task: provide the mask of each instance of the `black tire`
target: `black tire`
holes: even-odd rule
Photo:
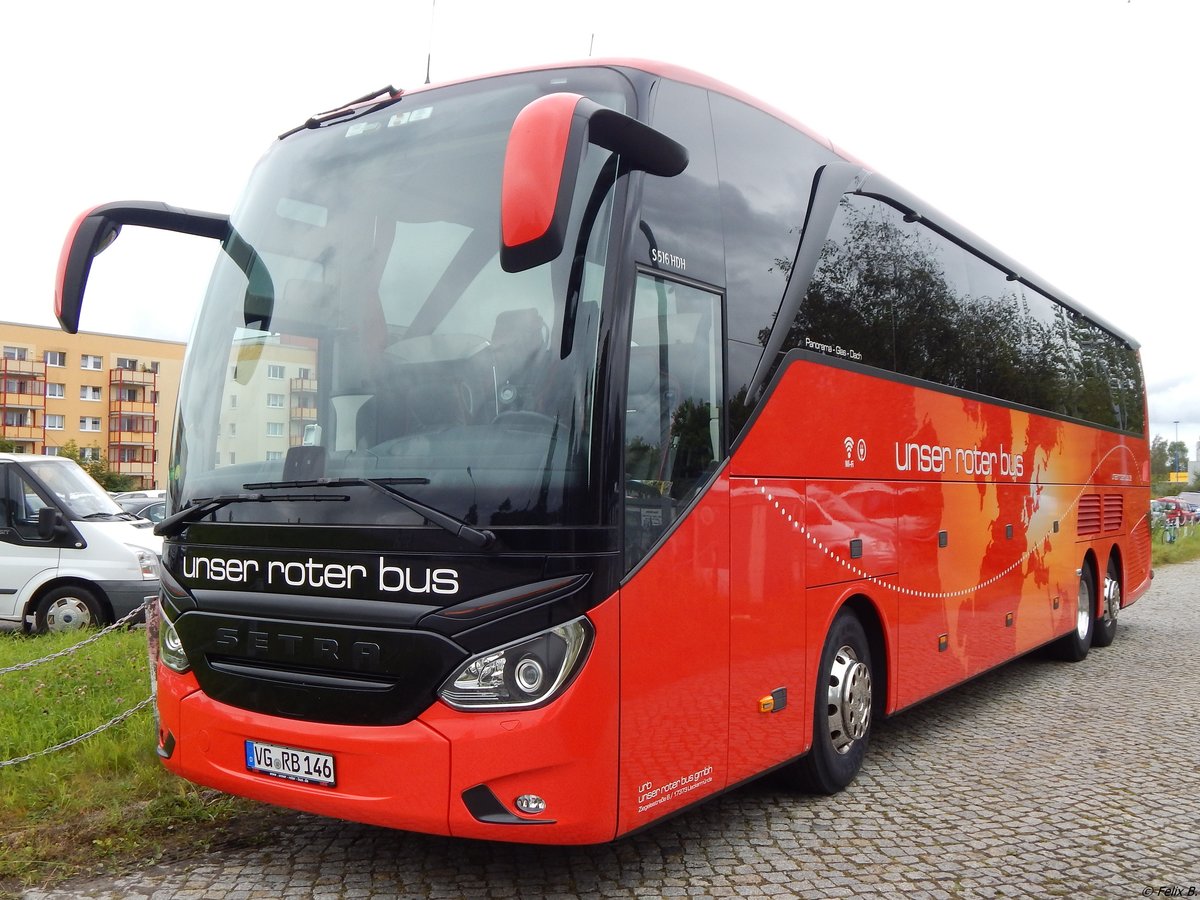
[[[1118,617],[1122,600],[1122,589],[1119,569],[1115,560],[1109,559],[1101,601],[1101,610],[1093,626],[1092,647],[1109,647],[1113,642],[1117,633]]]
[[[92,591],[81,586],[67,585],[50,590],[39,600],[35,613],[34,629],[36,633],[76,631],[104,624],[101,602]]]
[[[1058,657],[1066,661],[1077,662],[1086,658],[1093,641],[1096,619],[1095,612],[1097,608],[1096,597],[1095,577],[1091,568],[1085,560],[1082,566],[1077,598],[1076,623],[1072,631],[1054,644],[1054,649]]]
[[[839,792],[852,782],[861,768],[869,740],[874,700],[872,692],[872,662],[869,644],[862,624],[853,613],[843,610],[832,623],[823,649],[814,694],[813,740],[810,752],[791,767],[792,780],[796,786],[813,793],[832,794]]]

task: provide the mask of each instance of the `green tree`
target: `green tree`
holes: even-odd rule
[[[112,471],[105,456],[100,451],[98,445],[93,444],[88,458],[82,458],[80,449],[74,440],[69,440],[59,449],[59,455],[73,460],[83,468],[106,491],[118,492],[130,490],[135,487],[134,481],[130,476]]]
[[[1151,442],[1151,471],[1152,475],[1166,476],[1170,469],[1167,440],[1160,435],[1155,435]]]

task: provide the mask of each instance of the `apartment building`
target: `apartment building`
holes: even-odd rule
[[[0,321],[0,438],[13,443],[17,452],[56,454],[62,446],[73,439],[84,457],[99,452],[108,458],[110,470],[133,477],[140,487],[166,488],[170,440],[185,347],[182,342],[85,332],[72,335],[55,328]]]

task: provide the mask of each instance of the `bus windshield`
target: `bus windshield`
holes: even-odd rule
[[[579,177],[565,251],[553,262],[516,274],[503,272],[499,260],[501,174],[508,132],[519,110],[540,95],[569,89],[624,113],[632,103],[625,79],[610,70],[573,69],[506,76],[407,95],[384,108],[299,131],[277,143],[259,164],[235,214],[189,346],[175,432],[171,485],[175,508],[254,487],[281,502],[229,504],[218,514],[219,521],[418,525],[423,517],[362,482],[383,479],[422,503],[475,526],[590,524],[596,520],[592,448],[599,315],[617,169],[613,153],[590,146]],[[296,499],[295,486],[323,489],[322,479],[344,479],[334,492],[350,502],[306,502]]]

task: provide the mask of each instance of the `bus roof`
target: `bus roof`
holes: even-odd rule
[[[720,93],[759,109],[788,124],[848,162],[863,168],[865,178],[858,191],[864,194],[876,193],[890,199],[920,218],[923,222],[998,266],[1012,278],[1082,315],[1127,343],[1133,349],[1139,349],[1140,343],[1124,331],[1093,312],[954,220],[918,198],[789,114],[736,87],[694,70],[667,62],[638,58],[607,57],[580,59],[534,65],[445,81],[396,91],[396,96],[417,93],[442,86],[472,82],[509,74],[568,68],[598,67],[636,70]],[[364,98],[346,105],[345,109],[375,101]]]

